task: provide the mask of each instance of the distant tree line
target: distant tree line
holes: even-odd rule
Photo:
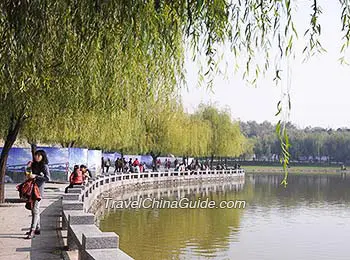
[[[350,163],[350,129],[346,128],[329,129],[318,127],[308,127],[301,129],[290,123],[288,123],[287,129],[288,127],[289,138],[291,145],[290,149],[291,161],[325,162],[333,162]],[[248,156],[257,160],[279,160],[280,148],[279,141],[274,131],[275,126],[269,122],[265,121],[260,124],[254,121],[249,121],[247,122],[241,122],[240,125],[242,133],[247,137],[251,146],[242,156],[248,158]]]

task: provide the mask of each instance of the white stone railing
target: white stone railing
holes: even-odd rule
[[[244,177],[246,172],[242,169],[228,170],[182,171],[184,172],[173,171],[157,172],[135,173],[116,173],[97,176],[96,178],[91,179],[83,185],[76,186],[68,190],[68,194],[63,195],[62,207],[63,209],[63,227],[68,229],[67,239],[68,249],[79,249],[79,259],[83,260],[88,259],[90,260],[95,259],[133,259],[119,249],[119,239],[118,235],[112,232],[101,232],[94,224],[95,217],[93,213],[88,213],[94,202],[96,202],[101,194],[114,188],[127,186],[135,184],[149,184],[161,182],[184,181],[182,182],[194,180],[203,181],[213,179],[223,179],[235,177]]]
[[[203,180],[212,178],[219,179],[217,178],[238,177],[244,177],[245,173],[243,169],[231,169],[229,170],[216,170],[194,171],[185,171],[181,172],[173,171],[159,172],[137,173],[116,173],[104,175],[101,175],[93,179],[88,181],[85,185],[84,190],[84,194],[81,194],[81,201],[83,201],[85,211],[88,211],[94,202],[100,194],[111,189],[111,187],[123,186],[140,183],[149,183],[169,181],[174,181],[199,180]]]

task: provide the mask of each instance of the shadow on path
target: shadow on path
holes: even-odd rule
[[[59,240],[58,232],[59,232],[58,228],[60,223],[61,205],[61,201],[56,198],[49,206],[41,208],[45,208],[41,213],[41,234],[34,237],[31,242],[31,246],[30,259],[35,260],[41,260],[62,259],[62,250],[64,250]]]
[[[13,233],[11,234],[0,234],[0,239],[8,238],[11,239],[15,238],[19,239],[23,239],[23,237],[24,237],[22,233],[13,234]]]

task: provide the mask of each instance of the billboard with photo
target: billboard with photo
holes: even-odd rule
[[[108,159],[110,159],[111,162],[115,161],[115,154],[113,153],[103,153],[102,155],[105,161]],[[100,160],[101,162],[101,157]]]
[[[142,163],[146,163],[146,165],[151,167],[152,166],[152,162],[153,160],[152,156],[148,155],[142,155],[141,157],[141,161]]]
[[[101,150],[88,150],[88,161],[87,165],[90,170],[95,171],[99,171],[101,168],[101,160],[102,154]]]
[[[47,153],[52,180],[59,181],[66,181],[68,177],[66,173],[72,170],[75,164],[76,165],[86,164],[92,172],[99,172],[101,169],[101,161],[102,155],[105,159],[109,158],[111,161],[111,166],[114,166],[114,162],[119,158],[121,158],[121,154],[116,152],[112,153],[104,153],[100,150],[90,150],[83,148],[69,148],[47,147],[37,147],[37,150],[42,149]],[[22,173],[24,173],[27,163],[32,160],[31,149],[29,148],[12,148],[9,153],[7,164],[7,174],[16,180],[23,179]],[[124,155],[124,157],[128,162],[130,158],[134,161],[137,157],[141,163],[145,163],[149,168],[152,164],[152,157],[149,155]],[[0,148],[1,153],[2,148]],[[164,160],[161,156],[160,158]]]
[[[69,148],[69,167],[73,169],[74,165],[80,165],[82,164],[87,165],[88,163],[88,149],[80,148]]]
[[[28,162],[32,160],[31,149],[29,148],[11,148],[9,152],[9,156],[7,162],[7,166],[8,170],[15,172],[23,172]],[[1,149],[0,151],[2,151],[2,147]]]
[[[37,147],[37,150],[44,150],[46,153],[48,158],[50,170],[58,171],[62,172],[66,172],[67,168],[67,164],[69,163],[69,152],[68,148],[47,147],[46,147]]]

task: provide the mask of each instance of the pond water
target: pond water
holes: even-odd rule
[[[172,192],[169,199],[174,199],[183,196],[191,200],[195,200],[199,197],[217,201],[228,200],[246,200],[246,207],[242,209],[126,209],[110,211],[104,215],[100,222],[100,226],[103,231],[115,231],[120,237],[120,248],[134,258],[142,260],[171,259],[239,259],[246,260],[257,259],[261,260],[300,259],[316,260],[324,259],[341,260],[350,259],[350,176],[346,178],[340,176],[318,175],[290,175],[287,188],[280,185],[282,176],[274,174],[254,175],[247,174],[244,180],[227,184],[219,183],[203,184],[191,189],[181,189],[182,193]]]

